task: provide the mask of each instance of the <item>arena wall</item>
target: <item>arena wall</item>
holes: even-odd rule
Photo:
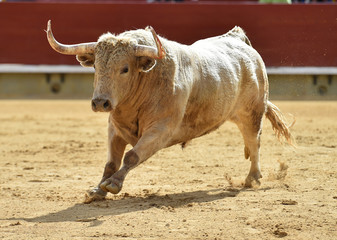
[[[54,33],[57,39],[64,43],[74,43],[96,41],[99,35],[108,31],[118,33],[131,29],[142,28],[151,24],[161,36],[186,44],[190,44],[199,39],[223,34],[236,25],[244,28],[254,47],[261,55],[269,69],[278,68],[278,71],[269,71],[271,99],[319,99],[326,100],[337,99],[336,85],[337,51],[337,20],[337,4],[314,4],[276,5],[251,3],[245,4],[238,3],[218,2],[154,3],[139,2],[109,3],[77,3],[0,3],[0,98],[90,98],[92,89],[92,72],[85,69],[73,71],[60,70],[59,65],[79,66],[74,57],[59,54],[52,50],[48,44],[44,30],[48,19],[52,20]],[[312,67],[316,72],[296,71],[302,67]],[[289,73],[283,69],[295,68]],[[24,70],[28,66],[29,70]]]

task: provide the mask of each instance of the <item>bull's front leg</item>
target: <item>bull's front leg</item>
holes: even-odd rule
[[[100,186],[106,179],[110,178],[113,174],[117,172],[120,167],[122,158],[127,144],[122,138],[115,134],[113,127],[109,124],[108,137],[108,159],[106,164],[105,167],[102,178],[97,187],[94,188],[88,192],[87,197],[87,201],[90,202],[94,200],[99,200],[104,199],[107,193],[107,191],[101,190]]]
[[[152,128],[145,132],[134,147],[134,148],[127,152],[123,160],[123,165],[120,170],[115,173],[109,178],[100,184],[100,188],[107,192],[115,194],[119,193],[121,191],[124,180],[129,171],[137,166],[146,160],[159,150],[165,147],[170,138],[169,127],[165,128],[163,125],[159,126],[157,126]]]

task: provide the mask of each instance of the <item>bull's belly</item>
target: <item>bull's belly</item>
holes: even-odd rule
[[[234,111],[235,103],[234,105],[234,100],[224,98],[219,98],[220,100],[216,101],[213,99],[202,104],[198,103],[194,103],[187,106],[185,114],[183,119],[181,123],[175,130],[173,134],[172,139],[169,144],[170,146],[176,144],[187,142],[195,138],[202,136],[211,132],[215,130],[221,126],[226,120],[230,119]],[[227,100],[225,101],[223,99]]]
[[[221,118],[223,119],[219,119],[216,121],[211,121],[195,123],[182,123],[180,127],[176,129],[168,146],[171,146],[176,144],[185,143],[192,140],[192,139],[200,137],[213,131],[219,128],[226,120],[226,118]]]

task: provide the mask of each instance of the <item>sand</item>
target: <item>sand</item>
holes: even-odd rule
[[[281,144],[275,137],[269,122],[265,118],[261,143],[261,165],[263,177],[259,187],[248,189],[241,186],[249,170],[249,161],[244,159],[243,140],[236,126],[228,122],[215,132],[194,140],[183,150],[179,145],[164,149],[129,173],[124,183],[123,190],[117,195],[108,194],[106,201],[84,203],[85,192],[96,185],[101,177],[106,159],[107,131],[107,114],[91,112],[90,101],[0,100],[0,239],[226,239],[337,239],[337,102],[275,102],[283,112],[293,114],[297,121],[291,130],[297,142],[297,148]]]

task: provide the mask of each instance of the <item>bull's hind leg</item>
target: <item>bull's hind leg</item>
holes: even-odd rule
[[[243,113],[235,119],[234,123],[235,122],[239,128],[243,136],[245,146],[244,149],[244,154],[246,159],[250,159],[251,163],[250,170],[248,175],[245,181],[245,187],[252,187],[254,182],[260,184],[259,178],[262,178],[259,161],[260,136],[261,134],[262,119],[264,112],[263,108],[259,110],[257,109],[251,110],[253,111]]]

